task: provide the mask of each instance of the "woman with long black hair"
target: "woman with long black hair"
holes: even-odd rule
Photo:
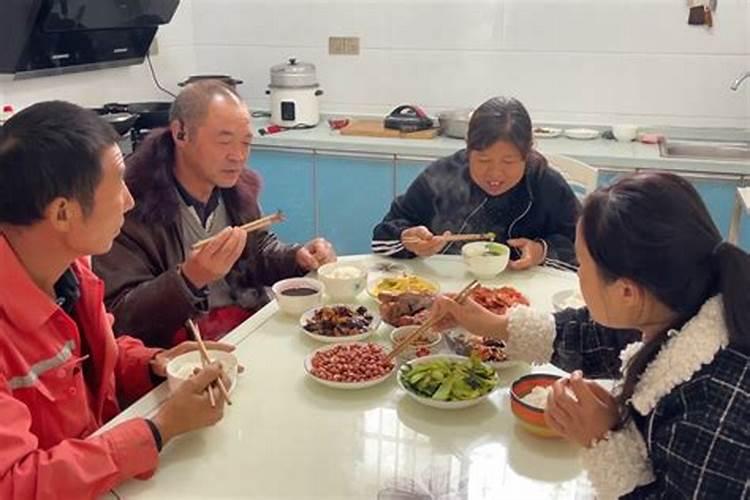
[[[449,297],[439,298],[434,313],[445,314],[475,333],[505,339],[510,358],[553,363],[573,374],[556,382],[547,402],[546,420],[553,429],[584,448],[582,461],[600,498],[747,498],[750,494],[750,255],[723,240],[695,189],[684,179],[673,174],[655,173],[629,176],[588,196],[577,229],[576,247],[580,285],[587,307],[577,310],[569,309],[550,316],[519,305],[503,316],[494,315],[471,300],[461,307]],[[622,380],[610,394],[591,378],[614,378]]]

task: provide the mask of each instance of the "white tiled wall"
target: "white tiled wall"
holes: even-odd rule
[[[739,72],[750,68],[750,0],[720,0],[713,31],[686,25],[688,10],[682,0],[183,0],[173,22],[159,31],[159,55],[152,58],[161,82],[172,90],[187,75],[195,73],[227,73],[246,82],[239,88],[254,109],[268,108],[267,87],[270,67],[293,56],[316,64],[322,89],[321,110],[332,113],[384,113],[403,101],[420,104],[433,113],[443,109],[472,106],[495,94],[516,95],[526,103],[537,121],[737,126],[750,127],[750,83],[734,94],[728,85]],[[147,65],[17,82],[0,78],[0,101],[22,106],[41,99],[63,98],[91,106],[114,100],[141,100],[166,98],[153,85]],[[327,36],[360,36],[360,56],[328,56]]]
[[[96,106],[115,101],[157,100],[170,99],[155,87],[148,66],[144,63],[143,65],[58,76],[36,78],[25,80],[16,80],[4,75],[0,80],[0,103],[12,103],[17,110],[37,101],[52,99],[64,99],[86,106]],[[157,36],[159,51],[152,59],[158,77],[162,85],[173,92],[179,90],[176,83],[195,72],[195,57],[193,41],[193,16],[191,0],[183,0],[171,23],[159,29]]]
[[[269,67],[293,55],[316,64],[324,95],[320,104],[325,112],[384,112],[404,101],[423,105],[430,111],[475,105],[493,94],[511,94],[522,98],[538,121],[623,122],[654,124],[750,126],[750,84],[737,93],[729,91],[729,83],[741,70],[750,69],[750,0],[720,0],[713,30],[688,26],[686,2],[678,0],[406,0],[276,0],[193,0],[197,70],[228,73],[247,81],[241,90],[254,108],[267,108],[266,87]],[[360,35],[362,52],[359,57],[327,55],[328,35]]]

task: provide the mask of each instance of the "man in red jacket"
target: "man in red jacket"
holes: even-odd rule
[[[120,404],[128,404],[148,391],[165,373],[166,363],[173,357],[195,347],[187,343],[166,351],[147,348],[139,341],[125,336],[114,340],[110,317],[103,306],[103,283],[90,271],[87,256],[108,251],[122,224],[124,213],[133,207],[133,200],[122,179],[124,166],[114,130],[92,112],[65,102],[45,102],[27,108],[10,119],[0,131],[0,499],[58,498],[94,498],[130,477],[147,477],[157,468],[160,447],[178,434],[216,423],[222,416],[223,401],[217,392],[217,406],[211,407],[206,388],[222,374],[219,366],[209,366],[179,388],[152,419],[133,418],[93,438],[91,434],[120,412]],[[231,349],[220,344],[212,348]]]

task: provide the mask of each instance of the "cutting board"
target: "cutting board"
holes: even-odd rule
[[[412,139],[434,139],[438,134],[438,129],[436,128],[412,132],[403,132],[396,130],[385,128],[382,120],[352,120],[350,124],[340,130],[341,135],[377,137]]]

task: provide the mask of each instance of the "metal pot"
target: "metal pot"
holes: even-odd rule
[[[465,140],[467,138],[469,123],[474,109],[461,109],[442,112],[438,114],[438,118],[440,126],[441,134],[446,136]]]
[[[315,65],[311,63],[303,62],[299,62],[296,58],[292,57],[285,63],[273,66],[270,71],[271,82],[269,88],[298,88],[313,87],[317,88],[319,85],[317,81]]]

